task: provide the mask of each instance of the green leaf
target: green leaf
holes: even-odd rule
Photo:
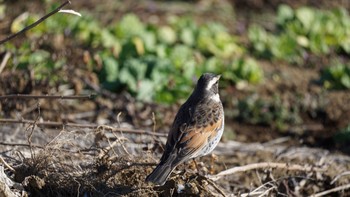
[[[298,9],[295,12],[297,19],[302,23],[304,28],[307,30],[309,30],[312,25],[312,24],[315,19],[315,11],[312,9],[308,7],[302,7]]]
[[[142,80],[139,82],[139,86],[137,90],[137,94],[136,98],[139,100],[145,101],[148,102],[152,101],[152,100],[154,96],[155,92],[154,90],[155,86],[154,82],[150,80]]]
[[[37,50],[30,55],[28,60],[29,64],[35,65],[36,64],[47,61],[47,60],[50,56],[50,53],[47,51],[41,50]]]
[[[101,32],[101,42],[103,47],[109,48],[113,48],[118,53],[119,53],[121,49],[121,45],[114,35],[112,33],[105,29],[104,28]]]
[[[248,32],[248,37],[250,41],[251,41],[256,52],[261,56],[266,56],[267,52],[268,54],[269,47],[271,40],[271,38],[265,30],[261,27],[256,25],[253,25],[249,27]]]
[[[284,24],[288,21],[293,19],[294,17],[294,12],[292,8],[290,6],[286,5],[281,5],[278,7],[277,16],[277,24],[283,25]]]
[[[168,26],[163,26],[159,28],[157,32],[158,38],[161,43],[170,44],[172,44],[176,42],[177,38],[176,32],[170,27]]]
[[[182,28],[180,35],[180,39],[183,43],[187,45],[192,46],[195,44],[195,36],[193,30],[189,28],[184,28],[183,30]]]
[[[103,60],[103,72],[104,72],[106,76],[105,80],[108,82],[113,82],[117,80],[118,79],[119,69],[118,62],[112,57],[103,57],[102,62]]]
[[[193,58],[193,53],[191,49],[188,46],[184,45],[176,45],[172,50],[170,54],[170,59],[173,63],[175,67],[180,68],[184,67],[184,65],[185,63]]]
[[[135,36],[139,36],[143,34],[145,30],[145,26],[144,25],[136,15],[132,14],[128,14],[124,16],[123,17],[119,23],[116,27],[116,33],[119,39],[120,38],[129,38]]]
[[[325,41],[324,37],[321,36],[323,35],[317,34],[311,34],[310,37],[310,48],[312,52],[318,54],[322,54],[329,53],[329,47]]]
[[[231,68],[231,72],[225,72],[224,74],[224,78],[229,79],[237,83],[241,81],[246,81],[253,84],[257,84],[258,83],[262,80],[263,76],[263,72],[259,65],[258,66],[257,62],[250,58],[240,58],[242,59],[234,60],[232,63]]]
[[[345,88],[350,89],[350,76],[345,74],[341,77],[341,80],[340,78],[341,83]]]
[[[152,52],[156,51],[156,36],[154,32],[151,32],[147,31],[149,32],[144,32],[141,36],[142,39],[144,43],[145,49],[150,52]]]
[[[336,65],[329,67],[322,72],[321,81],[322,81],[325,88],[342,89],[350,89],[350,66],[348,65],[341,64],[337,63]]]

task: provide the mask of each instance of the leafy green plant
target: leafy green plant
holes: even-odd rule
[[[251,26],[248,31],[248,36],[254,53],[261,57],[271,59],[280,59],[295,63],[301,63],[306,53],[312,53],[317,55],[328,54],[340,51],[350,54],[350,17],[348,13],[345,9],[341,8],[330,11],[323,11],[308,7],[302,7],[295,10],[286,5],[281,5],[278,10],[278,13],[276,19],[276,30],[273,32],[268,32],[260,26],[254,25]]]
[[[224,72],[223,75],[224,79],[229,79],[237,83],[240,81],[245,81],[252,84],[258,84],[263,78],[263,72],[261,68],[254,59],[248,58],[241,58],[239,59],[235,59],[232,63],[227,70],[229,70],[232,72]]]
[[[55,71],[62,68],[66,61],[64,58],[58,60],[52,56],[50,52],[46,50],[42,49],[38,49],[32,50],[29,42],[24,42],[21,47],[17,48],[12,44],[8,43],[5,44],[5,48],[9,51],[14,54],[10,61],[10,65],[12,65],[12,69],[18,68],[19,69],[27,69],[33,71],[34,75],[34,79],[39,80],[46,80],[51,83],[63,79],[56,75]]]
[[[253,59],[244,57],[244,50],[236,44],[235,40],[221,24],[211,24],[197,25],[193,21],[186,17],[181,18],[173,17],[169,19],[169,24],[164,26],[155,26],[142,23],[135,15],[127,15],[122,18],[120,22],[113,25],[110,31],[117,36],[118,40],[121,45],[120,53],[116,54],[119,57],[112,61],[110,55],[101,57],[109,61],[103,61],[105,68],[100,73],[100,80],[105,87],[114,91],[119,91],[122,89],[126,89],[138,99],[145,101],[153,101],[171,103],[188,94],[192,90],[193,77],[204,72],[214,72],[223,74],[223,79],[237,83],[243,80],[253,84],[259,83],[263,79],[263,74],[261,69]],[[131,29],[125,24],[131,24],[135,26]],[[124,32],[132,32],[126,36]]]
[[[253,124],[259,124],[273,126],[282,131],[286,130],[289,124],[298,124],[302,123],[302,119],[299,115],[299,109],[295,106],[291,106],[286,103],[283,103],[281,99],[277,95],[271,100],[265,100],[261,98],[255,94],[239,101],[237,105],[240,114],[236,117],[241,121]]]
[[[94,56],[101,60],[102,68],[97,67],[93,70],[98,74],[102,86],[113,91],[120,92],[125,90],[129,92],[139,100],[144,101],[154,101],[166,103],[172,103],[186,96],[193,87],[194,78],[204,72],[215,72],[223,75],[223,80],[237,84],[242,81],[254,84],[259,83],[263,77],[263,73],[257,62],[245,53],[245,49],[238,44],[236,38],[221,24],[210,22],[198,25],[189,17],[170,17],[167,24],[158,26],[142,22],[136,15],[127,14],[118,21],[105,27],[88,14],[83,12],[84,17],[75,17],[71,18],[67,15],[49,18],[41,24],[39,29],[33,29],[31,33],[40,37],[43,33],[56,35],[65,32],[66,39],[73,38],[83,47],[89,49]],[[51,65],[49,56],[40,48],[36,53],[30,54],[35,58],[29,63],[23,63],[23,68],[30,64],[39,69],[38,74],[43,67],[52,68],[59,65]],[[13,22],[13,25],[22,26],[31,23],[33,19],[29,15]],[[22,54],[28,59],[28,52],[17,51]]]
[[[340,64],[339,63],[334,66],[331,66],[327,68],[322,72],[321,79],[325,88],[330,89],[350,89],[350,65]]]

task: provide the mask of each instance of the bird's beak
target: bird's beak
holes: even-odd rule
[[[221,75],[218,75],[216,76],[218,80],[221,78]]]

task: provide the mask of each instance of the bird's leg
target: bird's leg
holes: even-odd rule
[[[200,170],[198,165],[194,157],[192,160],[196,168],[197,172],[198,175]]]
[[[214,173],[214,162],[218,160],[218,159],[217,155],[216,155],[212,153],[211,155],[211,159],[209,173],[212,174]]]

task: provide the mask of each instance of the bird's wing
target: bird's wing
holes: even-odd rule
[[[194,157],[199,150],[208,142],[208,140],[216,135],[222,124],[222,119],[217,117],[221,117],[222,109],[221,103],[210,103],[210,107],[208,107],[208,103],[201,103],[201,102],[191,108],[184,106],[180,109],[176,117],[173,125],[169,133],[168,139],[165,151],[160,161],[165,162],[170,158],[174,158],[175,159],[174,163],[179,163],[190,158]]]
[[[178,147],[180,147],[178,156],[179,158],[196,157],[198,152],[202,149],[205,144],[208,143],[209,139],[214,138],[221,127],[222,123],[222,119],[212,124],[207,125],[204,127],[197,128],[193,128],[193,130],[190,130],[187,134],[182,137],[180,143],[179,141]]]

